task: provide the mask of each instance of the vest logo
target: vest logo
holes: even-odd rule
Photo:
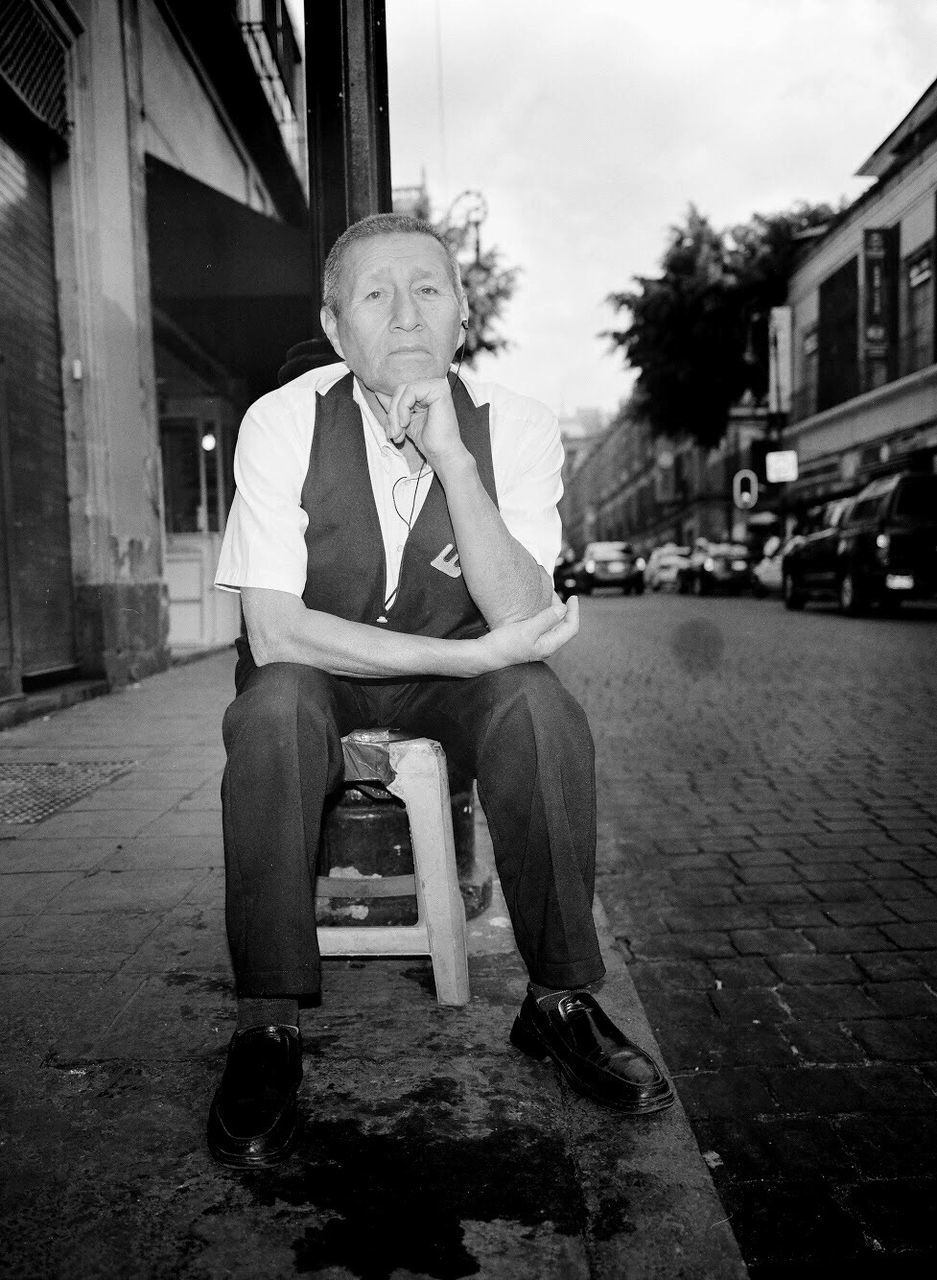
[[[454,548],[453,544],[449,543],[444,547],[430,563],[432,567],[453,578],[461,577],[461,571],[458,552]]]

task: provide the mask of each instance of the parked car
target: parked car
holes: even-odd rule
[[[554,589],[559,598],[565,602],[569,597],[577,592],[576,559],[574,551],[568,547],[564,547],[556,559],[553,574]]]
[[[751,589],[752,585],[751,559],[749,550],[744,544],[729,542],[710,542],[701,538],[696,543],[690,556],[689,563],[678,572],[678,587],[681,592],[703,595],[719,592],[736,593]]]
[[[853,498],[831,503],[823,512],[821,527],[805,536],[783,559],[783,595],[788,608],[798,609],[811,599],[836,599],[844,612],[857,613],[872,605],[894,607],[906,600],[937,600],[937,474],[905,472],[874,480]]]
[[[631,543],[623,541],[595,541],[586,545],[582,559],[578,562],[575,572],[578,591],[586,595],[599,588],[616,588],[627,594],[639,594],[643,592],[645,562],[643,557],[639,556]]]
[[[676,589],[680,570],[688,566],[690,558],[690,547],[668,542],[652,550],[648,558],[644,573],[645,586],[654,591],[665,589]]]

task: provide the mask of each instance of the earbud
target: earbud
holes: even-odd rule
[[[460,323],[462,328],[466,330],[468,330],[468,321],[463,319]]]

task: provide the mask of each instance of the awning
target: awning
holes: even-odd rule
[[[314,279],[309,231],[255,211],[153,157],[147,157],[147,221],[153,302],[235,377],[245,379],[253,396],[277,386],[276,374],[291,346],[318,334],[318,282]]]

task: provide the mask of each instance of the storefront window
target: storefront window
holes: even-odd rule
[[[215,423],[192,418],[164,419],[161,423],[161,438],[166,529],[168,534],[214,533],[223,531],[225,498],[221,473],[224,463],[225,436]]]
[[[934,362],[934,320],[933,255],[929,249],[906,261],[903,275],[904,293],[904,332],[902,336],[902,373],[909,373],[925,367]]]

